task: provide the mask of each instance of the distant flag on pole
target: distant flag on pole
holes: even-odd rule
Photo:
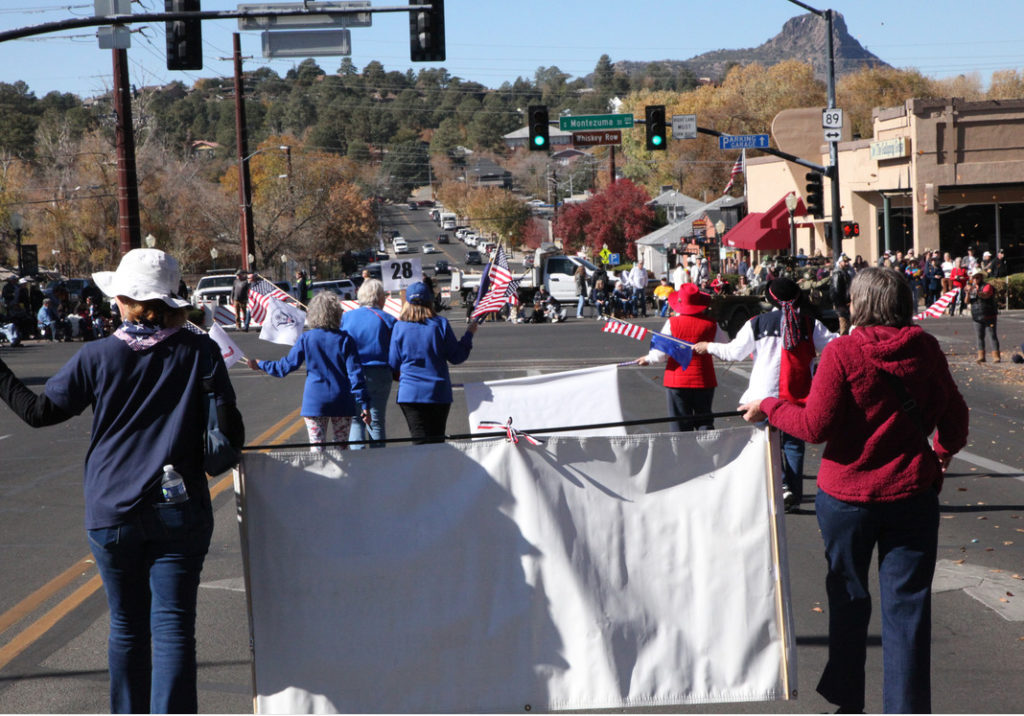
[[[292,297],[279,288],[262,277],[258,277],[256,282],[250,286],[248,296],[248,310],[250,311],[251,319],[257,323],[262,324],[265,320],[270,306],[269,301],[272,299],[284,302],[293,301]]]
[[[626,336],[638,340],[642,340],[648,335],[648,330],[641,326],[613,319],[608,319],[604,325],[603,332]]]
[[[733,186],[737,177],[738,176],[742,176],[744,168],[744,159],[745,153],[741,153],[740,157],[738,157],[731,171],[730,178],[723,191],[723,195],[728,193]]]
[[[949,307],[955,300],[960,291],[960,288],[954,288],[944,294],[927,308],[923,311],[913,316],[913,320],[921,320],[927,318],[932,318],[941,317]]]
[[[481,280],[479,297],[470,318],[475,319],[488,313],[499,311],[507,303],[514,305],[518,304],[518,291],[519,279],[513,279],[503,247],[499,245],[495,250],[495,254],[493,259],[484,270]]]

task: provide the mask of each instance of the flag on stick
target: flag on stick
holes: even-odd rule
[[[913,320],[921,320],[927,318],[933,318],[942,316],[946,310],[956,299],[960,291],[960,288],[954,288],[944,294],[931,305],[923,311],[913,316]]]
[[[267,320],[263,322],[259,338],[271,342],[287,345],[294,345],[304,330],[306,314],[297,307],[273,298],[268,299]]]
[[[282,302],[287,302],[293,300],[288,294],[261,276],[257,276],[256,282],[249,287],[248,302],[247,306],[253,321],[262,324],[266,318],[270,306],[269,301],[273,299]]]
[[[733,186],[737,177],[738,176],[742,176],[744,167],[744,155],[742,152],[740,156],[736,161],[731,171],[730,178],[723,191],[723,195],[728,193]]]
[[[495,250],[495,254],[493,259],[484,270],[481,280],[479,297],[470,318],[475,319],[488,313],[499,311],[507,303],[514,305],[518,305],[518,293],[519,279],[513,279],[503,247],[499,245]]]
[[[644,327],[613,319],[608,319],[604,325],[603,332],[611,333],[626,336],[638,340],[642,340],[648,335],[648,330]]]
[[[680,366],[684,370],[688,367],[692,359],[692,347],[688,344],[676,340],[671,337],[658,333],[652,334],[651,348],[665,353],[675,360]]]
[[[210,338],[216,342],[220,349],[227,368],[231,368],[236,363],[244,357],[243,352],[219,324],[214,323],[211,327],[209,333]]]

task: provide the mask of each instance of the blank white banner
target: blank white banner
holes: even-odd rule
[[[539,446],[497,440],[314,454],[304,451],[245,454],[242,466],[241,526],[251,610],[257,708],[259,713],[336,712],[487,712],[611,708],[788,699],[796,690],[796,678],[779,491],[772,483],[770,463],[778,448],[763,429],[742,427],[730,430],[621,437],[557,437]]]

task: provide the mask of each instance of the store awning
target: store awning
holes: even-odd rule
[[[789,214],[784,197],[765,212],[749,214],[722,237],[723,245],[747,250],[766,251],[790,249]],[[803,200],[799,198],[794,215],[806,215]]]

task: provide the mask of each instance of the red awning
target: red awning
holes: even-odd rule
[[[747,250],[766,251],[788,249],[790,246],[789,213],[783,197],[764,213],[750,213],[723,236],[723,244],[728,247],[734,247]],[[801,215],[807,213],[800,198],[794,214]]]

